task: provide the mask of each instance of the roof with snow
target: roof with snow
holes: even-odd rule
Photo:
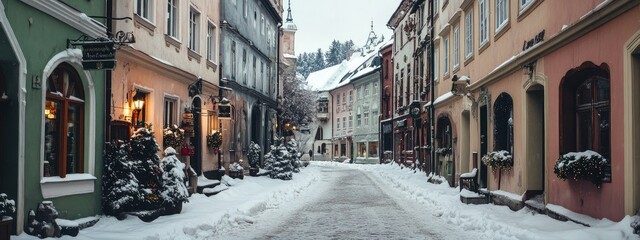
[[[345,85],[356,79],[381,67],[374,64],[374,59],[378,54],[380,49],[385,46],[388,42],[379,42],[376,46],[369,50],[363,49],[357,52],[353,53],[349,60],[345,60],[341,63],[312,73],[307,77],[307,85],[314,91],[328,91]]]

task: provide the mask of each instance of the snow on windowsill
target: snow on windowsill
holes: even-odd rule
[[[65,178],[62,178],[58,176],[52,177],[43,177],[40,182],[42,194],[44,198],[50,198],[73,195],[89,193],[93,193],[96,177],[90,174],[84,173],[79,174],[67,174]]]

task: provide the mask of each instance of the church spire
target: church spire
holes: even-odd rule
[[[286,21],[288,22],[292,22],[293,20],[291,10],[291,0],[289,0],[288,3],[288,10],[287,17]]]

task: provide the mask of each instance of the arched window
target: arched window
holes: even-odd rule
[[[64,178],[67,174],[83,172],[83,136],[84,114],[84,93],[82,84],[78,74],[74,68],[67,64],[63,63],[56,68],[47,79],[47,89],[44,115],[45,125],[45,161],[44,176],[59,176]]]
[[[605,169],[605,181],[609,181],[611,176],[610,141],[610,99],[609,66],[603,63],[600,67],[590,62],[585,62],[581,66],[568,71],[562,81],[561,88],[561,106],[560,113],[562,122],[560,126],[561,132],[561,154],[569,152],[592,150],[597,152],[607,159],[609,159],[607,167]]]
[[[316,130],[316,135],[315,140],[322,140],[323,138],[323,129],[322,127],[318,127],[317,132]]]
[[[498,151],[503,150],[507,151],[513,155],[514,149],[513,150],[514,142],[514,134],[513,105],[513,101],[510,95],[506,93],[501,93],[497,98],[494,105],[494,151]]]

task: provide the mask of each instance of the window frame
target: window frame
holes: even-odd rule
[[[150,22],[154,22],[152,21],[153,17],[153,7],[154,1],[150,0],[136,0],[136,5],[135,14],[144,19],[148,20]]]
[[[507,92],[502,92],[496,99],[493,105],[493,122],[494,124],[493,129],[494,133],[493,138],[493,147],[494,151],[498,151],[503,150],[508,151],[514,157],[514,127],[515,123],[514,119],[513,98]],[[502,118],[509,117],[506,119]]]
[[[179,37],[179,0],[168,0],[167,3],[167,19],[166,34],[176,39],[180,38]]]
[[[45,168],[42,173],[42,177],[57,177],[64,178],[69,174],[80,174],[85,173],[84,141],[85,117],[85,111],[86,105],[85,98],[85,92],[82,80],[77,70],[67,63],[61,63],[55,68],[47,78],[47,87],[45,90],[45,107],[50,102],[57,102],[62,105],[60,109],[56,108],[56,113],[51,115],[56,116],[52,119],[57,119],[56,133],[58,141],[56,145],[58,153],[56,153],[57,175],[52,175],[51,172],[47,173]],[[73,122],[79,125],[77,133],[79,139],[75,151],[78,160],[75,167],[76,171],[72,172],[67,169],[67,159],[63,156],[67,156],[68,146],[67,139],[62,136],[68,136],[69,117],[68,110],[70,105],[76,106],[78,110],[78,116],[79,120]],[[68,89],[60,89],[65,92],[59,92],[57,89],[55,94],[50,90],[54,84],[49,84],[55,80],[50,79],[57,71],[59,71],[62,79],[56,88],[60,87],[64,88],[64,82],[65,74],[69,81],[74,80],[73,84],[74,88],[71,90],[79,90],[80,96],[70,96]],[[46,142],[47,122],[48,115],[45,116],[43,111],[43,118],[44,126],[43,135]],[[43,142],[45,146],[43,160],[47,154],[46,144]],[[73,85],[67,83],[66,86],[71,86]],[[48,160],[44,160],[43,163],[48,162]]]
[[[459,24],[454,27],[453,32],[453,71],[457,71],[460,67],[460,54],[459,47],[460,43]]]
[[[443,63],[443,72],[444,76],[450,75],[449,74],[449,37],[447,36],[443,38],[443,50],[444,54]]]
[[[481,48],[486,45],[489,41],[489,9],[487,5],[487,0],[480,0],[478,1],[479,17],[479,29],[480,31],[479,36],[480,48]]]
[[[495,23],[496,27],[495,28],[495,32],[498,33],[502,30],[508,25],[509,19],[509,0],[495,0]]]
[[[178,125],[179,98],[176,96],[165,94],[163,101],[163,128],[167,128],[173,125]],[[173,108],[171,112],[167,112],[168,105],[166,104],[173,104],[172,108]],[[166,121],[169,120],[168,122]]]
[[[473,22],[473,8],[469,8],[465,13],[465,60],[470,59],[473,55],[473,33],[474,29]]]
[[[207,32],[207,60],[214,63],[216,62],[215,55],[216,57],[216,34],[217,28],[215,24],[211,21],[208,21]]]
[[[198,11],[193,7],[191,7],[189,13],[189,34],[188,49],[194,52],[198,53],[199,49],[200,39],[200,17],[201,15],[199,11]]]

